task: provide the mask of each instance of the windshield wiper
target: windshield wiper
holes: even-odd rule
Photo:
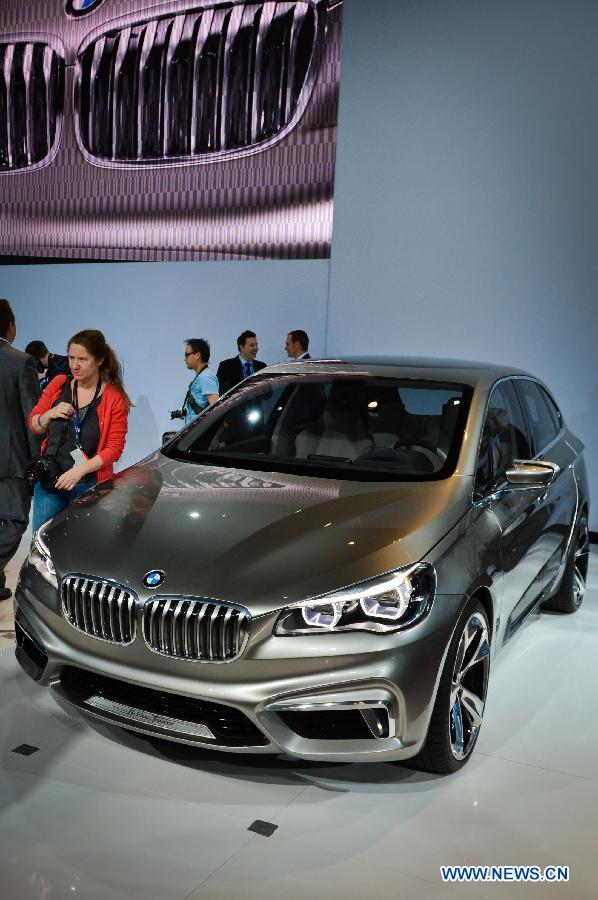
[[[353,459],[339,456],[324,455],[316,454],[310,454],[307,456],[307,460],[328,463],[334,463],[353,464],[354,460]]]

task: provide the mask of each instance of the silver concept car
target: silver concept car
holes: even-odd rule
[[[553,396],[539,380],[523,372],[460,360],[360,359],[299,362],[269,367],[232,390],[155,454],[90,491],[38,531],[15,594],[17,656],[24,670],[71,705],[102,720],[154,736],[227,751],[285,753],[301,758],[334,761],[415,759],[418,766],[440,773],[454,772],[470,758],[482,722],[491,660],[526,617],[539,607],[572,614],[582,602],[588,563],[588,483],[581,442],[568,430]]]

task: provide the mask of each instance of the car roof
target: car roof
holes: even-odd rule
[[[457,382],[475,387],[487,387],[504,377],[515,376],[534,377],[524,370],[491,363],[454,359],[400,356],[372,356],[349,356],[338,358],[317,359],[290,361],[269,366],[260,373],[295,374],[346,374],[357,373],[377,377],[389,377]]]

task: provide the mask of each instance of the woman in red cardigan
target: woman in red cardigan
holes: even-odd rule
[[[131,403],[123,385],[118,359],[100,331],[87,329],[74,335],[68,343],[68,357],[73,381],[60,374],[48,384],[29,418],[30,429],[37,435],[48,434],[42,445],[41,479],[35,485],[32,520],[33,532],[97,482],[112,477],[114,464],[120,457],[124,449]]]

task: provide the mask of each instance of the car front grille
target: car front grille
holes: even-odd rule
[[[44,41],[35,39],[13,41],[0,37],[0,171],[20,170],[40,165],[49,160],[57,145],[64,95],[64,59],[61,53]]]
[[[79,575],[68,575],[63,578],[61,584],[62,607],[65,619],[77,630],[98,639],[122,645],[133,643],[136,635],[137,599],[133,592],[115,583]]]
[[[179,722],[196,723],[207,726],[213,733],[218,744],[231,747],[254,746],[265,746],[269,743],[265,736],[244,713],[230,706],[153,689],[90,672],[82,669],[67,666],[61,670],[60,687],[68,700],[92,712],[97,709],[90,700],[98,697],[139,710],[174,719]]]
[[[208,600],[160,597],[146,603],[144,607],[143,624],[144,639],[150,649],[163,655],[188,660],[210,662],[228,662],[238,657],[242,652],[249,637],[250,613],[245,609]]]
[[[82,149],[91,161],[106,165],[133,165],[193,162],[250,152],[284,135],[303,112],[311,91],[327,4],[308,0],[293,2],[230,3],[192,8],[179,13],[140,20],[120,20],[108,31],[94,32],[84,41],[78,55],[76,82],[77,136]]]

